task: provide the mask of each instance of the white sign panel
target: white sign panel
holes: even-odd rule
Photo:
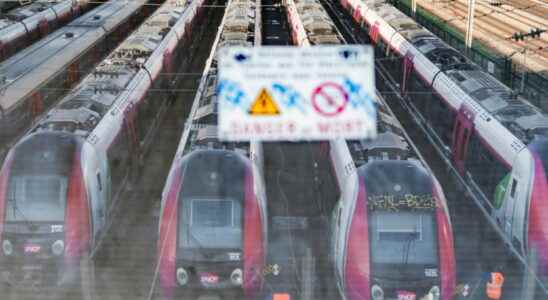
[[[339,46],[283,47],[269,46],[267,47],[233,47],[225,49],[219,54],[219,78],[217,87],[219,107],[219,138],[226,140],[238,141],[261,140],[326,140],[340,137],[350,139],[374,138],[376,134],[376,121],[373,49],[368,46]]]

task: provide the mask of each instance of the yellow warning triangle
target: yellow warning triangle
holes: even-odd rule
[[[258,95],[253,102],[249,111],[250,115],[279,115],[280,113],[279,109],[272,97],[265,88],[262,88]]]

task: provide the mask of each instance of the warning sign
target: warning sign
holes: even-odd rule
[[[219,114],[218,127],[220,139],[235,141],[264,140],[324,140],[337,138],[354,139],[373,138],[376,134],[376,117],[373,52],[370,46],[352,46],[318,46],[305,48],[268,46],[264,47],[236,47],[226,48],[219,54],[219,73],[217,91]]]
[[[274,101],[272,97],[264,87],[259,93],[252,105],[249,111],[249,114],[254,115],[277,115],[280,113],[278,107]]]

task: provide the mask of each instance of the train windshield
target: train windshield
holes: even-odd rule
[[[212,249],[227,248],[233,249],[240,248],[242,243],[242,208],[240,202],[234,200],[204,199],[193,199],[189,201],[184,201],[182,206],[183,210],[179,222],[180,226],[179,235],[179,247],[184,248],[195,248],[199,249],[208,248]]]
[[[15,176],[10,182],[5,215],[7,221],[12,221],[16,222],[21,221],[36,221],[41,222],[64,221],[65,207],[67,191],[67,178],[58,176],[48,176],[42,175],[40,176]]]
[[[405,212],[375,211],[371,213],[370,227],[371,225],[371,254],[373,263],[383,264],[424,265],[437,265],[437,247],[434,214],[430,212],[413,211]]]

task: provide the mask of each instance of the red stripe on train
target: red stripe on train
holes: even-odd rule
[[[352,218],[351,225],[349,232],[346,253],[345,272],[345,292],[348,300],[370,300],[370,249],[368,233],[368,217],[366,207],[366,194],[365,185],[361,176],[358,177],[359,185],[359,189],[356,204]]]
[[[443,300],[449,300],[453,299],[454,291],[456,283],[456,266],[454,250],[453,235],[452,230],[445,207],[445,198],[443,194],[440,194],[441,188],[434,177],[432,178],[433,186],[432,191],[437,203],[436,212],[438,245],[439,249],[439,259],[441,279],[440,278],[441,298]]]
[[[83,175],[81,161],[80,157],[81,153],[81,145],[78,145],[74,155],[71,173],[70,174],[67,196],[65,223],[65,264],[73,266],[79,265],[80,258],[90,249],[90,211],[87,193]]]
[[[178,196],[180,192],[182,182],[181,167],[179,166],[175,171],[167,197],[166,203],[161,216],[160,233],[158,242],[159,268],[160,282],[164,295],[165,299],[172,299],[175,287],[176,287],[176,273],[175,269],[176,265],[176,248],[177,234],[178,212]]]
[[[246,299],[253,299],[257,296],[262,284],[262,270],[264,266],[265,259],[263,247],[264,247],[263,222],[261,212],[259,204],[254,191],[254,180],[250,164],[246,167],[245,182],[244,225],[244,243],[243,247],[244,257],[243,284],[244,294]]]

